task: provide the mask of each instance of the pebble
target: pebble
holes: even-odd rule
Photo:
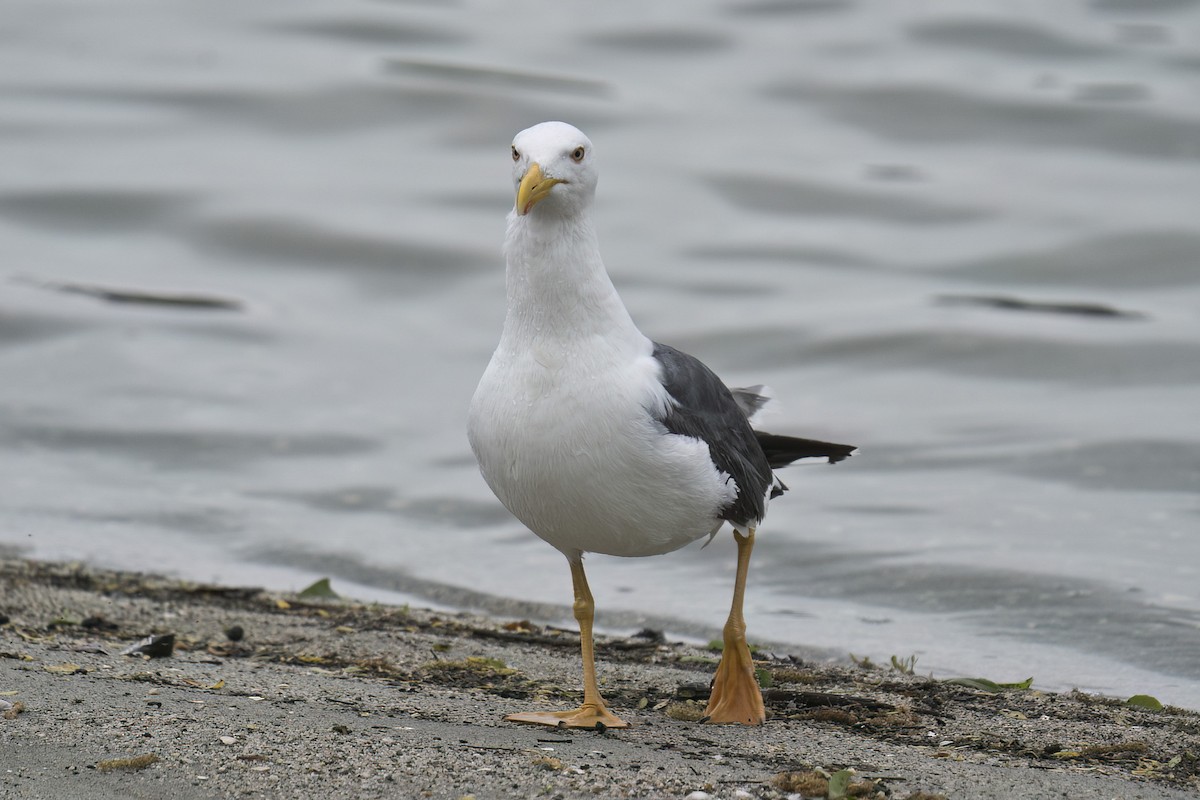
[[[121,655],[143,655],[152,658],[164,658],[172,655],[175,644],[175,635],[171,633],[159,635],[150,635],[121,651]]]

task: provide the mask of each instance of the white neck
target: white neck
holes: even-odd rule
[[[570,342],[593,337],[600,337],[613,343],[639,344],[645,341],[619,297],[600,258],[596,233],[587,211],[569,216],[533,213],[518,216],[514,211],[509,216],[504,251],[506,259],[507,312],[500,346],[557,340],[568,346]]]

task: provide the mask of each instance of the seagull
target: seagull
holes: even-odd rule
[[[545,122],[519,132],[511,143],[515,204],[508,216],[505,242],[507,308],[500,341],[469,405],[468,436],[485,481],[505,507],[531,531],[567,557],[573,584],[575,617],[580,629],[584,687],[582,706],[567,711],[518,713],[505,717],[506,721],[601,730],[629,725],[607,708],[597,686],[593,641],[594,600],[583,567],[584,553],[637,557],[664,554],[706,537],[711,540],[725,523],[730,523],[738,552],[732,607],[723,631],[723,650],[704,717],[710,723],[762,724],[767,716],[746,641],[743,600],[754,537],[769,502],[787,489],[772,470],[803,460],[836,463],[855,452],[852,446],[770,434],[752,429],[749,418],[766,402],[760,387],[731,390],[697,358],[648,338],[636,326],[603,266],[592,216],[598,173],[593,143],[579,129],[562,122]]]

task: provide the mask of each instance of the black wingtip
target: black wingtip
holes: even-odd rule
[[[853,455],[858,450],[857,446],[772,434],[755,430],[756,437],[765,454],[771,467],[775,469],[787,466],[797,461],[808,459],[822,459],[824,463],[835,464]]]
[[[829,464],[835,464],[848,458],[854,455],[858,452],[858,447],[849,445],[831,445],[838,451],[829,455]]]

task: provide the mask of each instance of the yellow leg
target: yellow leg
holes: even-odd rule
[[[723,654],[714,679],[708,706],[705,713],[707,723],[739,723],[749,725],[760,725],[766,720],[765,707],[755,674],[754,665],[745,637],[745,623],[743,613],[743,599],[754,535],[752,528],[744,538],[735,530],[734,535],[738,550],[737,569],[731,610],[723,632]]]
[[[584,676],[584,702],[579,708],[560,712],[528,712],[506,716],[505,720],[510,721],[559,727],[596,728],[624,728],[630,725],[609,712],[598,690],[595,670],[593,636],[594,602],[586,578],[581,558],[577,557],[570,562],[574,593],[574,614],[580,628],[581,646]]]

